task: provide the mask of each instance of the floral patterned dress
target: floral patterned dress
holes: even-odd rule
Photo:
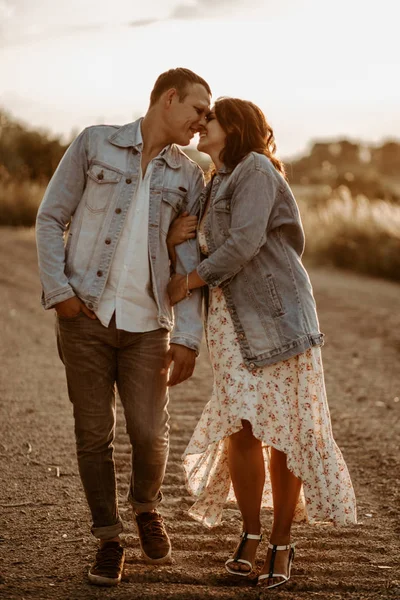
[[[242,429],[242,420],[250,421],[254,436],[262,441],[266,475],[261,507],[273,508],[269,469],[270,447],[286,453],[288,467],[302,482],[302,488],[293,520],[313,522],[329,521],[337,525],[356,523],[356,506],[354,493],[348,470],[341,453],[333,438],[325,388],[320,347],[312,347],[305,352],[286,360],[249,371],[243,361],[234,327],[221,288],[210,289],[207,328],[207,340],[214,377],[213,391],[183,456],[183,462],[188,490],[198,498],[188,512],[194,518],[210,528],[221,522],[223,508],[226,502],[236,501],[228,467],[228,436]],[[202,253],[208,254],[204,233],[200,225],[198,237]]]

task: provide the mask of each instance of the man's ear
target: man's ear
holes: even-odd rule
[[[171,105],[173,100],[177,98],[177,90],[174,88],[172,88],[163,93],[163,97],[165,98],[163,98],[165,106],[167,107]]]

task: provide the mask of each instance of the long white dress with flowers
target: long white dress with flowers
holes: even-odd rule
[[[213,391],[183,456],[183,462],[188,490],[198,498],[188,513],[208,527],[220,524],[224,504],[235,499],[228,467],[228,436],[242,429],[242,420],[250,421],[254,436],[262,441],[266,475],[261,507],[272,508],[272,493],[269,472],[269,455],[271,447],[286,453],[288,467],[302,482],[302,488],[294,519],[298,521],[318,522],[329,521],[337,525],[356,523],[356,502],[348,470],[341,453],[333,438],[325,388],[320,347],[312,347],[305,352],[286,360],[251,371],[245,366],[231,318],[222,290],[210,288],[207,328],[208,347],[214,376]],[[208,254],[204,233],[200,226],[199,241],[202,252]]]

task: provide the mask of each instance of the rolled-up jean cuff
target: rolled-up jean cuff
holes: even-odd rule
[[[116,524],[108,526],[100,527],[96,527],[92,526],[91,532],[97,539],[104,540],[111,539],[118,536],[123,530],[123,525],[120,519]]]
[[[142,513],[151,511],[157,507],[161,502],[163,497],[160,491],[157,499],[151,502],[147,502],[147,503],[135,501],[131,493],[129,493],[128,498],[129,503],[131,504],[133,508],[136,513]]]

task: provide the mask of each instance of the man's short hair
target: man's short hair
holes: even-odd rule
[[[184,68],[177,68],[175,69],[171,69],[161,74],[156,81],[150,96],[150,106],[154,105],[159,99],[164,92],[172,88],[176,89],[180,101],[182,102],[185,98],[188,92],[188,86],[195,84],[199,84],[203,86],[211,96],[211,89],[206,81],[191,70]]]

